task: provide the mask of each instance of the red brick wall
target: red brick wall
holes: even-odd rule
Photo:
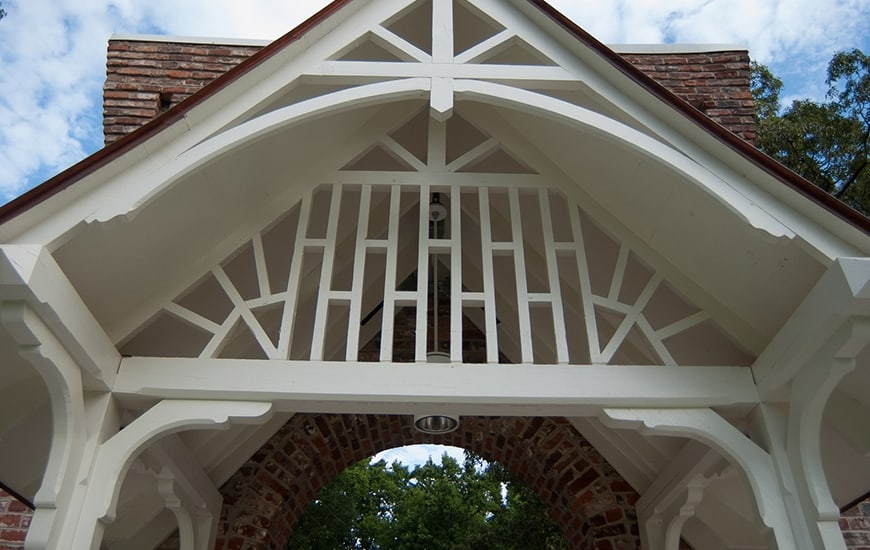
[[[32,511],[24,504],[2,489],[0,489],[0,550],[16,550],[24,548],[24,540],[28,530],[32,516]]]
[[[667,88],[672,92],[711,118],[747,141],[754,143],[756,136],[754,117],[754,105],[750,89],[750,59],[746,51],[729,51],[727,52],[679,54],[622,54],[625,59]]]
[[[143,125],[170,107],[180,102],[260,49],[256,46],[228,46],[118,40],[111,40],[108,45],[107,60],[107,77],[104,87],[103,116],[104,134],[107,145]]]
[[[840,527],[843,533],[846,543],[847,548],[851,550],[870,550],[870,498],[849,510],[844,513],[840,520]]]
[[[107,145],[142,125],[167,108],[176,104],[260,49],[255,46],[232,46],[125,40],[111,40],[108,47],[107,64],[107,77],[104,88],[104,134]],[[749,87],[749,55],[744,50],[713,53],[681,54],[625,54],[624,58],[682,98],[739,136],[754,143],[755,138],[754,109]]]
[[[425,435],[413,429],[411,416],[339,415],[299,415],[295,416],[220,489],[224,497],[218,549],[260,548],[283,549],[294,525],[322,487],[335,475],[351,464],[384,450],[410,444],[431,443],[450,445],[473,450],[489,460],[498,461],[536,490],[560,524],[572,548],[579,550],[633,550],[639,546],[634,508],[638,495],[565,419],[463,417],[458,431],[442,436]]]

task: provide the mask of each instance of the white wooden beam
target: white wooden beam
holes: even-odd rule
[[[110,387],[120,359],[119,353],[46,247],[34,245],[5,245],[0,248],[0,301],[24,301],[38,315],[71,356],[82,371],[84,388],[91,390],[106,390]]]
[[[222,496],[215,485],[202,469],[195,458],[177,436],[173,435],[164,438],[147,449],[143,454],[146,463],[151,463],[157,474],[157,486],[159,494],[164,498],[167,508],[171,510],[176,517],[182,542],[181,547],[196,550],[210,550],[214,547],[222,502]]]
[[[784,397],[783,389],[791,381],[849,316],[870,316],[870,259],[849,258],[836,260],[819,280],[753,365],[753,371],[758,381],[760,391],[768,400],[774,396]]]
[[[143,449],[163,436],[191,429],[221,429],[235,423],[261,423],[269,419],[272,407],[267,403],[220,401],[185,401],[171,400],[158,403],[109,439],[100,445],[94,458],[91,473],[87,482],[87,491],[81,507],[81,515],[70,547],[85,550],[98,550],[106,525],[114,521],[121,484],[133,460]]]
[[[556,86],[561,88],[567,82],[574,82],[573,75],[561,67],[547,66],[525,65],[473,64],[435,63],[430,64],[375,61],[324,61],[308,74],[309,78],[326,77],[342,77],[346,82],[370,83],[373,78],[385,79],[410,78],[453,78],[490,80],[527,85],[533,84],[537,88],[539,83],[544,88]]]
[[[746,477],[752,490],[761,520],[771,531],[770,544],[779,550],[805,547],[799,546],[785,507],[784,498],[779,485],[775,464],[769,454],[710,408],[688,409],[605,409],[601,420],[610,427],[633,429],[645,434],[683,437],[687,437],[711,446],[741,470]]]
[[[758,401],[750,371],[744,367],[691,367],[669,368],[618,366],[477,365],[470,367],[424,364],[412,366],[392,363],[310,362],[213,359],[124,358],[113,394],[120,398],[240,399],[273,402],[281,410],[316,412],[350,412],[407,413],[420,407],[433,405],[455,407],[463,414],[480,413],[509,415],[580,416],[594,415],[600,406],[657,406],[676,407],[699,406],[749,407]],[[247,373],[241,380],[239,372]]]
[[[0,321],[18,345],[18,354],[29,363],[40,376],[50,396],[52,427],[49,455],[40,487],[33,500],[37,508],[33,521],[32,543],[51,548],[64,539],[61,533],[72,502],[79,470],[89,441],[84,395],[82,389],[82,372],[48,327],[25,302],[3,302],[0,306]]]
[[[454,53],[453,0],[433,0],[433,13],[432,18],[433,22],[432,33],[432,61],[435,63],[453,63],[454,59]]]

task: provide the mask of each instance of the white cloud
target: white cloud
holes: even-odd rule
[[[7,200],[65,168],[102,146],[100,109],[106,42],[111,33],[159,33],[272,39],[284,33],[325,5],[327,0],[253,0],[243,3],[220,0],[79,0],[73,3],[50,0],[3,0],[8,15],[0,25],[0,201]],[[786,93],[821,95],[825,64],[835,51],[854,46],[870,47],[870,6],[863,0],[551,0],[552,4],[604,42],[736,42],[748,45],[754,58],[768,64],[791,86]]]

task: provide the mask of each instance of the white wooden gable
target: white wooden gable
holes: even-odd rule
[[[56,511],[78,501],[85,519],[37,514],[40,534],[53,543],[73,534],[83,548],[102,537],[74,523],[127,517],[105,532],[108,541],[143,528],[118,502],[122,482],[139,452],[165,431],[216,425],[233,428],[191,448],[214,483],[220,484],[293,412],[419,413],[447,409],[458,414],[565,416],[646,498],[641,502],[645,545],[664,549],[680,533],[706,548],[742,547],[827,548],[837,509],[870,486],[866,455],[870,445],[858,424],[870,391],[864,323],[870,240],[864,232],[800,195],[721,136],[692,121],[606,57],[602,46],[573,34],[538,2],[493,0],[374,0],[336,4],[332,14],[231,73],[157,131],[95,167],[68,188],[1,225],[3,325],[0,392],[52,404],[53,421],[6,404],[1,433],[36,460],[0,462],[0,476],[22,480],[16,489]],[[429,365],[433,287],[450,299],[448,330],[438,338],[452,365]],[[400,311],[413,312],[415,365],[400,365],[394,356],[395,318]],[[112,473],[88,490],[72,487],[70,478],[92,457]],[[462,334],[470,324],[485,336],[485,365],[467,366]],[[448,213],[441,229],[432,229],[428,211],[436,193]],[[795,485],[814,510],[783,504],[783,493]],[[148,484],[133,473],[122,500],[129,503]],[[359,349],[377,340],[376,358],[362,361]],[[48,422],[55,423],[51,437],[33,437]],[[708,495],[704,505],[694,501],[698,489]],[[820,436],[829,437],[822,464]],[[821,527],[797,527],[809,517]],[[113,436],[112,422],[128,426]]]

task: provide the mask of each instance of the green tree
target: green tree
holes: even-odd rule
[[[468,453],[462,465],[445,454],[439,466],[430,461],[411,470],[399,463],[388,466],[383,461],[373,464],[363,461],[343,471],[324,489],[300,520],[289,543],[290,550],[334,550],[338,549],[407,550],[422,548],[438,550],[478,549],[496,550],[564,550],[567,545],[558,527],[552,520],[546,507],[536,494],[496,463],[488,464],[476,455]]]
[[[0,20],[1,20],[6,16],[6,12],[2,7],[2,2],[0,2]]]
[[[752,69],[751,90],[756,103],[757,144],[760,149],[823,189],[866,215],[870,213],[870,114],[870,58],[857,49],[836,54],[829,63],[826,82],[828,86],[827,101],[818,102],[807,99],[794,100],[786,109],[781,109],[780,98],[783,83],[764,66],[753,62]]]

